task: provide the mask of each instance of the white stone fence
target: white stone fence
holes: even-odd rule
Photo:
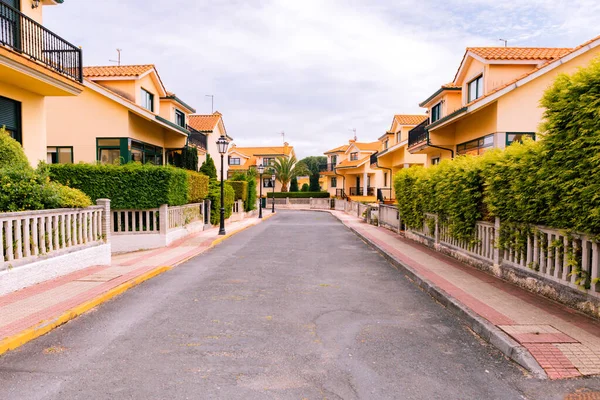
[[[93,265],[110,264],[110,230],[109,226],[110,200],[99,199],[96,206],[78,209],[76,208],[0,213],[0,295]]]
[[[328,198],[275,198],[275,207],[281,209],[332,209],[332,200],[334,199]],[[272,207],[273,198],[267,198],[266,204],[266,208]]]

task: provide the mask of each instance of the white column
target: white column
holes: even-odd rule
[[[368,175],[366,171],[363,174],[363,196],[367,196],[367,187]]]

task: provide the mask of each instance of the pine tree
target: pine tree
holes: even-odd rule
[[[206,157],[206,161],[204,162],[200,168],[199,172],[200,172],[212,179],[217,179],[217,171],[213,160],[211,156],[207,153]]]
[[[299,190],[298,182],[296,177],[293,177],[290,184],[290,192],[298,192]]]

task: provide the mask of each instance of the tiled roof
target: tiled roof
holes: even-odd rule
[[[324,152],[324,154],[332,153],[337,152],[344,152],[347,150],[348,146],[349,145],[343,145],[338,147],[337,147],[328,151]]]
[[[554,60],[573,50],[569,48],[543,48],[521,47],[468,47],[467,51],[487,60]]]
[[[395,115],[394,117],[396,121],[397,121],[399,125],[417,125],[419,124],[429,116],[425,115],[406,115],[402,114],[400,115]],[[391,133],[393,132],[388,132]]]
[[[352,160],[347,159],[342,161],[336,165],[336,169],[341,168],[352,168],[360,166],[362,164],[370,158],[370,155],[367,156],[360,159],[351,161]],[[379,145],[379,142],[375,142],[378,143]]]
[[[443,89],[459,89],[462,87],[459,85],[455,84],[452,82],[445,84],[440,87]]]
[[[239,170],[247,170],[249,167],[257,165],[257,160],[259,156],[266,156],[275,157],[284,155],[289,157],[293,151],[293,146],[284,146],[262,147],[240,147],[234,146],[229,149],[229,154],[236,152],[240,153],[248,157],[248,158],[244,164],[237,166],[230,166],[230,169]]]
[[[353,143],[359,150],[364,151],[378,151],[381,145],[380,141],[376,141],[374,142],[367,143],[355,142]]]
[[[223,115],[217,111],[210,115],[189,115],[189,125],[194,129],[198,131],[205,132],[212,132]]]
[[[156,67],[151,64],[148,65],[135,65],[113,66],[92,66],[83,68],[83,75],[88,78],[101,77],[137,77],[146,73]]]

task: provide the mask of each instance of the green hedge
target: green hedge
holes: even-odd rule
[[[266,194],[268,198],[272,198],[274,194],[275,198],[329,198],[330,194],[327,192],[274,192],[276,193],[271,192],[267,192]]]
[[[235,195],[235,200],[243,200],[245,203],[248,197],[248,184],[245,180],[243,181],[235,181],[229,180],[228,182],[233,189],[234,189]]]
[[[99,198],[111,198],[111,208],[118,209],[139,209],[156,208],[163,204],[167,204],[173,206],[186,204],[188,200],[188,176],[185,170],[167,166],[167,167],[131,163],[123,165],[77,164],[57,164],[48,166],[49,173],[52,180],[83,191],[94,201]]]
[[[32,170],[32,169],[25,154],[22,146],[10,136],[3,126],[0,126],[0,168],[18,168]]]
[[[220,223],[220,207],[221,209],[220,200],[220,181],[214,180],[211,179],[209,185],[209,192],[208,197],[211,201],[211,224],[216,225]],[[235,200],[235,192],[229,182],[225,181],[224,184],[224,214],[226,219],[230,217],[232,212],[232,208]]]
[[[245,209],[246,213],[255,209],[256,209],[256,203],[257,195],[256,188],[257,182],[255,169],[250,169],[246,174],[246,180],[248,184],[248,194],[247,199],[244,204]]]
[[[188,203],[197,203],[202,201],[207,198],[208,194],[209,178],[207,176],[190,170],[186,170],[187,175],[188,179]]]

